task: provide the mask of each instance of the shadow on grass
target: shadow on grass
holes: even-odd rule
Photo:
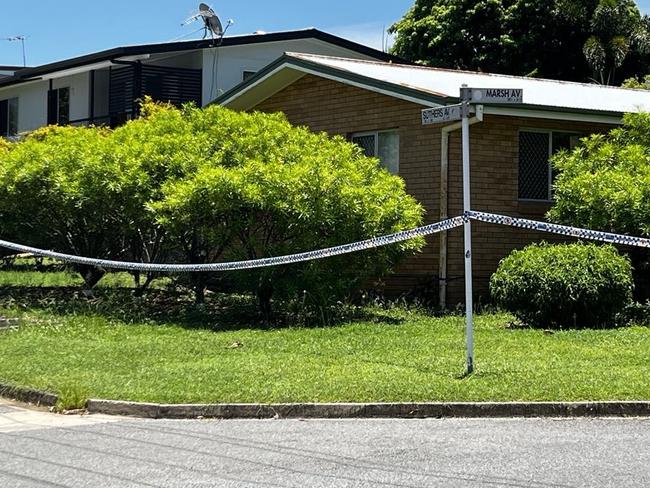
[[[207,293],[205,304],[195,305],[192,292],[181,289],[149,289],[143,297],[135,297],[131,288],[99,288],[95,290],[95,298],[87,299],[78,287],[2,286],[0,290],[0,307],[22,310],[38,310],[62,316],[99,316],[132,324],[177,325],[185,328],[218,331],[228,331],[250,329],[264,330],[291,327],[313,328],[338,326],[354,320],[362,320],[384,325],[400,325],[405,320],[390,315],[360,307],[338,306],[329,311],[327,323],[323,323],[318,314],[310,314],[289,304],[275,303],[276,315],[272,321],[262,320],[255,297],[250,295]]]

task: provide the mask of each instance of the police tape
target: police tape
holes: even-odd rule
[[[215,272],[251,269],[291,264],[342,255],[390,245],[454,229],[461,226],[470,219],[483,222],[509,226],[579,238],[629,246],[650,248],[650,239],[591,230],[476,211],[467,211],[464,215],[422,227],[389,235],[329,248],[284,256],[234,262],[198,264],[166,264],[126,262],[76,256],[22,245],[0,240],[0,247],[66,262],[118,270],[148,272]]]
[[[215,272],[251,269],[284,265],[337,256],[390,245],[410,240],[417,237],[422,237],[453,229],[462,226],[466,220],[463,215],[426,226],[389,235],[325,249],[284,256],[244,261],[225,263],[191,264],[165,264],[124,262],[76,256],[31,247],[0,240],[0,247],[4,247],[12,250],[71,263],[128,271],[151,272]]]
[[[465,212],[465,217],[470,219],[488,223],[503,225],[532,230],[568,236],[578,238],[629,246],[650,248],[650,239],[579,228],[525,219],[511,217],[495,214],[473,211]]]

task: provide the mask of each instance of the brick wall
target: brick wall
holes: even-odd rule
[[[418,199],[426,209],[425,223],[440,221],[440,173],[441,127],[422,127],[420,105],[311,75],[307,75],[258,105],[255,110],[270,112],[284,112],[292,124],[308,126],[313,131],[323,131],[348,137],[355,132],[396,129],[400,137],[400,175],[405,181],[408,192]],[[477,210],[536,219],[542,219],[549,206],[545,204],[518,201],[518,132],[525,128],[561,130],[587,133],[608,130],[606,125],[499,116],[486,116],[484,121],[471,127],[472,207]],[[476,299],[481,300],[487,296],[489,278],[502,258],[513,249],[522,247],[535,240],[554,240],[550,235],[474,222],[473,243]],[[433,289],[438,286],[439,258],[439,236],[431,236],[422,255],[407,260],[389,282],[387,292],[407,292],[414,287]],[[449,232],[448,253],[448,305],[460,302],[464,294],[462,228]],[[451,132],[449,151],[449,216],[462,214],[462,173],[460,131]]]

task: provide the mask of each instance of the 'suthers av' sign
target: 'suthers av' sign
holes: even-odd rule
[[[471,103],[492,103],[515,104],[519,104],[523,103],[523,89],[497,88],[485,88],[477,89],[471,89]]]
[[[462,105],[453,105],[449,106],[426,109],[422,111],[422,125],[429,125],[460,120],[462,115],[461,109]]]

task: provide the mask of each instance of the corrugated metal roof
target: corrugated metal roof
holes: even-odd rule
[[[426,93],[454,98],[459,98],[459,89],[464,83],[473,88],[522,88],[524,92],[524,104],[552,108],[612,112],[637,112],[650,111],[650,91],[580,83],[453,70],[405,65],[296,53],[287,53],[287,57],[300,59],[338,70],[346,71],[361,76],[396,85],[412,88]]]

